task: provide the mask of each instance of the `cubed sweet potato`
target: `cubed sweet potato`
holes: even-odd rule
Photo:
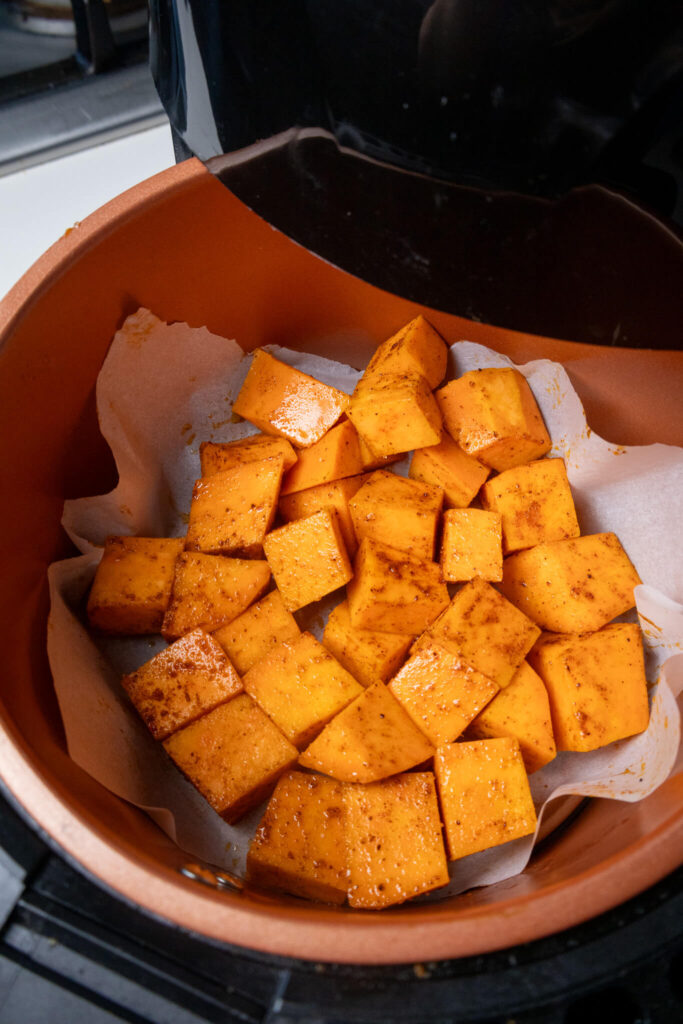
[[[559,750],[589,751],[644,731],[649,721],[648,698],[640,630],[636,624],[622,623],[609,625],[594,633],[577,635],[561,635],[543,634],[529,655],[529,660],[546,685],[549,696],[554,733]]]
[[[544,458],[503,472],[487,481],[482,488],[481,495],[482,506],[502,515],[503,553],[506,554],[543,543],[580,536],[580,529],[563,458]]]
[[[434,748],[424,734],[416,727],[407,713],[383,683],[376,683],[368,688],[330,722],[299,758],[300,764],[346,782],[371,782],[400,773],[423,763],[432,756]]]
[[[487,368],[468,372],[436,392],[436,398],[447,430],[464,451],[499,472],[543,456],[550,450],[551,441],[536,401],[524,376],[514,368]]]
[[[325,596],[347,583],[353,575],[340,528],[335,515],[329,511],[323,510],[304,519],[294,521],[273,531],[265,538],[264,547],[265,555],[288,611],[294,611]]]
[[[301,450],[296,464],[283,478],[280,495],[287,495],[341,479],[358,475],[363,472],[363,463],[360,452],[358,435],[352,423],[347,418],[328,431],[319,441],[307,448]]]
[[[377,373],[418,373],[425,378],[430,388],[435,389],[445,377],[448,350],[446,344],[436,330],[422,315],[418,315],[391,337],[378,346],[365,371],[365,376],[369,377]]]
[[[119,634],[154,634],[160,631],[170,598],[176,560],[183,550],[184,542],[182,538],[151,538],[120,536],[111,536],[105,542],[103,556],[97,568],[88,601],[87,612],[90,625],[103,632]]]
[[[274,590],[250,607],[231,622],[215,631],[213,636],[225,651],[240,675],[244,675],[253,665],[268,654],[280,643],[296,639],[300,634],[300,630],[293,616],[285,607],[279,591]]]
[[[305,632],[295,640],[279,644],[267,656],[256,663],[243,677],[244,688],[294,745],[301,749],[311,741],[333,717],[363,692],[361,686],[343,666],[309,633]]]
[[[452,653],[435,641],[425,644],[413,654],[388,685],[388,689],[401,704],[418,727],[436,747],[454,740],[459,737],[469,723],[492,699],[499,690],[497,684],[464,662],[459,655]]]
[[[465,735],[467,739],[483,739],[501,737],[512,737],[517,739],[526,769],[530,775],[556,757],[556,747],[552,725],[548,693],[542,680],[525,660],[508,686],[501,690],[470,724]]]
[[[122,684],[133,704],[155,739],[162,740],[243,690],[242,682],[220,645],[209,635],[202,630],[195,630],[164,649],[134,672],[123,677]]]
[[[539,545],[513,554],[504,560],[504,573],[500,589],[512,603],[543,629],[559,633],[594,632],[635,605],[634,588],[642,581],[615,534],[601,533]]]
[[[233,620],[264,592],[271,578],[271,572],[267,562],[259,560],[245,560],[192,552],[182,552],[176,561],[171,598],[162,624],[162,635],[168,640],[174,640],[198,627],[210,632]]]
[[[416,373],[394,374],[378,373],[367,379],[362,378],[354,391],[347,414],[374,456],[388,456],[439,443],[442,435],[441,415],[431,390],[424,377]]]
[[[287,472],[297,462],[297,452],[286,439],[259,433],[232,442],[201,442],[200,453],[201,477],[207,477],[215,473],[230,470],[241,464],[252,462],[279,455],[283,456],[283,472]]]
[[[366,538],[361,544],[355,559],[353,579],[347,584],[347,597],[352,624],[359,629],[391,633],[416,635],[426,629],[448,605],[449,595],[438,565],[430,561]]]
[[[490,473],[490,468],[466,453],[445,433],[440,443],[436,445],[419,449],[412,456],[409,473],[410,478],[423,481],[442,488],[444,493],[444,502],[447,507],[462,508],[469,506]]]
[[[527,776],[517,740],[508,737],[447,744],[437,749],[434,764],[450,861],[534,833],[536,825],[536,815]]]
[[[408,479],[385,470],[378,470],[371,474],[348,503],[356,537],[360,543],[366,537],[429,560],[433,559],[437,528],[443,501],[443,493],[440,488],[421,482]]]
[[[444,580],[453,583],[471,580],[476,577],[491,582],[500,582],[503,576],[503,561],[501,516],[496,512],[467,508],[447,510],[444,515],[440,563]]]
[[[330,614],[323,634],[323,644],[352,675],[366,688],[379,680],[385,682],[393,676],[402,663],[414,639],[412,635],[403,635],[357,629],[352,624],[347,600],[337,605]]]
[[[280,776],[295,765],[298,751],[247,694],[240,694],[176,733],[162,743],[177,766],[194,785],[219,815],[232,824],[269,796]]]
[[[346,841],[344,822],[343,784],[321,775],[290,771],[280,778],[250,845],[247,858],[247,879],[254,884],[311,899],[334,904],[344,904],[347,890]]]
[[[280,361],[261,349],[254,351],[251,365],[243,385],[233,405],[233,412],[248,420],[265,433],[283,437],[298,447],[305,448],[319,440],[349,407],[349,396]]]
[[[363,785],[346,785],[343,789],[346,823],[349,875],[349,904],[355,908],[378,909],[402,903],[411,898],[448,884],[449,878],[434,780],[431,771],[400,775],[380,782]]]
[[[280,513],[286,522],[290,522],[308,517],[322,511],[329,511],[336,516],[349,557],[353,559],[358,545],[349,508],[349,502],[367,478],[366,474],[349,477],[280,497],[279,506]]]

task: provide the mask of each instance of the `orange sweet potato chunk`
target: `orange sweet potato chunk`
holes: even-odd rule
[[[162,740],[243,690],[242,683],[220,645],[202,630],[195,630],[160,652],[134,672],[123,677],[122,684],[140,715],[155,739]]]
[[[345,819],[342,783],[320,775],[291,771],[280,778],[250,845],[247,858],[247,879],[252,883],[310,899],[339,905],[345,902],[347,888]]]
[[[442,436],[442,425],[441,414],[427,382],[419,373],[377,373],[361,379],[353,393],[347,414],[373,455],[377,457],[391,456],[439,443]]]
[[[549,697],[554,731],[559,750],[589,751],[642,732],[647,728],[649,717],[648,697],[641,634],[637,624],[623,623],[609,625],[592,634],[572,635],[543,634],[528,657],[546,685]]]
[[[447,884],[449,877],[433,774],[429,772],[401,774],[390,779],[365,785],[347,785],[343,787],[348,855],[349,883],[349,904],[356,908],[379,909],[402,903],[409,899]]]
[[[433,755],[433,747],[384,684],[376,683],[367,689],[333,719],[299,758],[300,764],[346,782],[371,782],[405,771],[428,760]]]
[[[301,748],[307,745],[335,715],[362,693],[362,687],[351,675],[310,633],[304,633],[295,640],[278,645],[272,652],[253,666],[245,675],[243,680],[245,689],[295,746]]]
[[[433,559],[437,529],[443,501],[443,494],[440,488],[418,481],[411,480],[384,470],[379,470],[371,474],[348,503],[356,536],[360,543],[366,537],[429,560]]]
[[[414,639],[412,635],[404,635],[356,629],[352,624],[347,600],[337,605],[330,614],[323,635],[323,644],[352,675],[365,687],[369,686],[378,681],[385,682],[391,678],[401,665]]]
[[[320,440],[348,408],[349,396],[280,361],[261,349],[254,351],[251,365],[243,385],[233,405],[233,412],[248,420],[265,433],[283,437],[298,447],[305,448]]]
[[[444,341],[435,329],[422,315],[418,315],[391,337],[378,346],[367,367],[364,376],[368,378],[377,373],[417,373],[424,377],[431,389],[437,388],[445,376],[448,350]]]
[[[444,580],[453,583],[467,581],[476,577],[491,582],[500,582],[503,575],[502,527],[499,513],[478,509],[449,509],[444,513],[440,563]]]
[[[272,651],[274,647],[285,641],[295,640],[301,632],[295,619],[285,607],[281,595],[275,590],[252,605],[243,613],[228,624],[215,631],[213,636],[225,651],[240,675],[244,675],[253,665]]]
[[[252,462],[279,455],[283,456],[283,471],[287,472],[297,462],[297,452],[286,439],[262,434],[257,434],[229,442],[201,442],[200,453],[201,477],[207,477],[215,473],[230,470],[241,464]]]
[[[295,765],[298,752],[248,695],[241,693],[163,741],[164,747],[177,766],[194,785],[218,814],[231,824],[236,822],[255,806],[268,797],[280,776]]]
[[[515,674],[509,685],[499,692],[471,723],[465,734],[468,739],[484,739],[508,736],[517,739],[527,772],[532,774],[556,757],[556,747],[553,731],[548,693],[542,680],[525,660]]]
[[[327,484],[323,484],[280,497],[279,511],[285,521],[290,522],[308,517],[322,511],[329,511],[335,515],[341,532],[348,555],[353,559],[358,546],[348,503],[368,477],[364,474],[337,480]]]
[[[319,441],[307,448],[301,450],[296,464],[283,478],[280,495],[286,495],[347,477],[357,476],[363,472],[363,462],[360,452],[358,435],[352,423],[348,420],[344,420],[329,430]]]
[[[233,620],[264,592],[271,578],[271,572],[267,562],[258,560],[245,560],[192,552],[183,552],[176,561],[171,599],[163,621],[162,634],[167,640],[174,640],[198,627],[210,632]]]
[[[295,611],[323,597],[347,583],[352,577],[353,573],[336,515],[324,510],[303,519],[294,521],[271,532],[264,540],[265,555],[288,611]]]
[[[88,601],[87,612],[90,625],[103,632],[121,634],[153,634],[159,632],[170,600],[176,560],[183,550],[183,538],[153,538],[113,536],[106,539],[102,558],[97,568]]]
[[[434,763],[450,861],[534,833],[536,825],[536,814],[523,761],[516,738],[501,738],[447,744],[437,749]]]
[[[541,457],[551,449],[551,441],[535,399],[524,376],[515,368],[487,368],[468,372],[447,384],[435,394],[447,430],[464,451],[494,469],[502,471]]]
[[[444,435],[440,443],[434,446],[419,449],[414,452],[410,466],[409,475],[411,479],[419,480],[442,488],[444,495],[444,502],[447,507],[462,508],[469,506],[490,473],[490,468],[466,453],[448,435]]]

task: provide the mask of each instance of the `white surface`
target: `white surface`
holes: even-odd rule
[[[71,227],[118,194],[175,163],[170,128],[165,124],[45,163],[0,178],[0,297],[4,295],[41,254]]]

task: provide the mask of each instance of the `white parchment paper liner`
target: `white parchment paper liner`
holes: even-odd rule
[[[49,576],[51,599],[48,651],[71,758],[108,789],[146,811],[179,846],[192,856],[240,874],[244,871],[248,843],[261,812],[259,808],[236,826],[226,825],[178,772],[138,718],[119,684],[120,675],[140,665],[165,644],[160,638],[93,638],[84,626],[85,599],[107,535],[184,536],[193,483],[199,475],[198,445],[202,440],[227,441],[255,432],[249,424],[232,422],[232,405],[251,362],[236,343],[182,324],[165,325],[147,310],[138,310],[116,334],[96,384],[100,427],[115,456],[120,482],[110,494],[66,502],[62,523],[83,555],[51,565]],[[624,448],[607,443],[589,430],[580,401],[561,365],[540,359],[519,368],[529,381],[554,442],[552,454],[564,456],[583,533],[616,532],[644,582],[635,592],[645,640],[652,709],[650,725],[644,734],[588,754],[564,753],[531,777],[532,790],[541,818],[553,799],[568,794],[636,801],[648,795],[679,767],[680,719],[676,698],[683,688],[683,567],[680,551],[680,526],[683,497],[683,450],[665,445]],[[505,879],[524,869],[535,839],[530,836],[453,863],[451,884],[428,899]],[[360,373],[340,363],[284,349],[270,349],[278,357],[350,394]],[[478,367],[512,365],[507,358],[480,345],[462,341],[451,347],[449,377]],[[302,625],[320,636],[326,611],[340,598],[336,595],[304,611]]]

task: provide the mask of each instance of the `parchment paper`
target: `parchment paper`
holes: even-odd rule
[[[229,441],[255,432],[250,423],[234,423],[230,410],[251,362],[236,343],[180,323],[166,325],[144,308],[129,318],[115,337],[96,384],[100,427],[113,452],[119,472],[119,485],[110,494],[66,502],[62,523],[83,555],[51,565],[49,575],[51,598],[48,650],[70,756],[105,787],[146,811],[185,852],[208,863],[242,875],[250,838],[263,810],[259,808],[235,827],[225,824],[174,767],[161,746],[153,741],[119,685],[120,675],[137,667],[165,645],[161,638],[101,638],[89,635],[85,625],[85,599],[107,535],[183,536],[194,481],[199,475],[198,445],[204,440]],[[648,795],[676,769],[680,742],[680,716],[676,699],[683,688],[683,561],[680,554],[680,527],[683,496],[683,449],[663,445],[623,448],[607,443],[589,430],[581,404],[560,364],[540,360],[518,367],[530,383],[553,440],[552,454],[564,456],[583,534],[610,530],[616,532],[644,582],[635,593],[645,641],[647,675],[651,685],[651,722],[644,734],[587,754],[563,753],[530,779],[540,819],[553,798],[570,794],[636,801]],[[451,885],[426,898],[432,899],[505,878],[524,870],[535,838],[529,836],[453,863]],[[350,394],[360,373],[333,361],[271,346],[273,355]],[[514,365],[505,357],[477,344],[462,341],[451,347],[449,377],[478,367]],[[297,614],[301,626],[320,636],[327,612],[344,596],[337,593]]]

